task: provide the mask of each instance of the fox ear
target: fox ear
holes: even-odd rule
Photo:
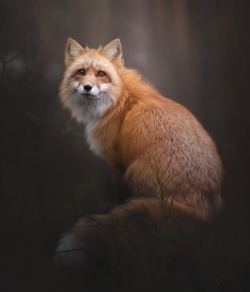
[[[78,57],[83,53],[84,53],[84,48],[77,42],[71,38],[68,38],[67,40],[65,54],[65,61],[66,65],[69,65],[71,63]]]
[[[104,56],[109,60],[121,66],[122,64],[123,66],[122,50],[121,42],[120,39],[114,39],[114,40],[107,44],[101,51]]]

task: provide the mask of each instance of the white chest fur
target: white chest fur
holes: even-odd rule
[[[103,156],[101,146],[99,142],[94,139],[93,134],[93,132],[97,124],[97,122],[96,121],[92,121],[88,123],[85,129],[86,133],[86,137],[91,151],[96,154],[96,155],[101,157]]]

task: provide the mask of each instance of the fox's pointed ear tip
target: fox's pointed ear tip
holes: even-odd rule
[[[116,38],[115,40],[114,38],[114,42],[120,43],[121,45],[121,41],[120,38]]]
[[[69,36],[66,40],[66,44],[74,42],[74,39],[70,37]]]
[[[121,42],[120,38],[117,38],[113,39],[113,40],[108,43],[110,44],[121,44]]]

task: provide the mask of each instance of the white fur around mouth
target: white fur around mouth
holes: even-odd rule
[[[79,93],[83,96],[88,97],[95,97],[97,96],[89,93]]]

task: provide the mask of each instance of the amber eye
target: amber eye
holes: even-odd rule
[[[97,76],[100,77],[104,77],[106,75],[105,72],[101,71],[98,71]]]
[[[85,70],[83,69],[81,69],[77,71],[77,74],[80,75],[85,75]]]

